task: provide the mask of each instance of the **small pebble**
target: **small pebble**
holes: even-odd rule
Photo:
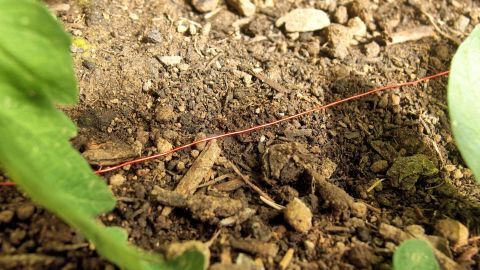
[[[26,230],[20,229],[19,228],[12,231],[9,238],[10,242],[14,245],[19,245],[25,237],[26,235]]]
[[[256,13],[256,6],[249,0],[227,0],[227,3],[230,5],[242,15],[247,17],[252,16]]]
[[[388,96],[389,95],[386,94],[382,95],[382,96],[378,104],[378,107],[382,108],[386,108],[387,107],[389,102],[388,97]]]
[[[19,220],[26,220],[30,218],[33,214],[35,210],[35,209],[34,205],[30,204],[25,204],[16,209],[16,214]]]
[[[387,170],[388,166],[388,161],[384,160],[377,160],[379,161],[375,161],[370,167],[373,172],[376,173],[382,172]]]
[[[194,7],[198,12],[205,13],[212,11],[216,8],[217,8],[219,1],[217,0],[192,0],[191,2]]]
[[[315,244],[313,242],[309,240],[305,240],[304,243],[306,249],[309,250],[314,250],[315,248]]]
[[[371,266],[376,264],[378,259],[375,255],[373,251],[367,246],[354,246],[348,251],[347,252],[347,257],[350,263],[354,265],[357,269],[363,269],[371,267]]]
[[[366,56],[370,58],[377,57],[380,52],[380,46],[374,41],[372,41],[364,46],[364,52]]]
[[[369,11],[369,6],[371,6],[370,0],[355,0],[349,4],[348,7],[348,12],[352,18],[357,16],[361,18],[364,22],[369,22],[371,21],[373,16],[372,15]]]
[[[297,231],[301,233],[306,233],[311,229],[312,225],[312,218],[313,216],[311,210],[306,206],[304,202],[297,198],[296,198],[289,202],[284,210],[284,217],[287,222]]]
[[[367,32],[367,27],[363,21],[358,17],[353,17],[355,18],[350,19],[347,24],[352,34],[357,37],[362,37],[366,36]]]
[[[452,164],[448,164],[444,166],[444,168],[447,172],[451,172],[455,170],[456,168],[456,166]]]
[[[468,244],[469,234],[468,228],[457,220],[449,219],[443,219],[436,222],[434,227],[438,234],[439,235],[448,239],[452,245],[456,245],[461,246]]]
[[[177,28],[177,32],[180,33],[184,33],[188,30],[189,26],[186,24],[182,22],[180,22],[179,24],[178,22]]]
[[[454,26],[455,29],[461,32],[464,32],[468,26],[470,22],[470,19],[467,17],[463,15],[460,15],[458,19],[455,21]]]
[[[185,163],[183,161],[179,161],[176,165],[177,170],[179,171],[183,171],[185,168]]]
[[[109,180],[110,184],[113,186],[119,186],[123,184],[125,182],[126,178],[121,174],[116,174],[112,176],[111,176]]]
[[[147,81],[143,83],[142,90],[146,92],[147,92],[152,89],[153,85],[153,84],[152,80],[147,80]]]
[[[199,143],[194,146],[196,150],[202,151],[206,146],[206,142],[201,142],[203,143]],[[195,138],[195,141],[206,138],[206,134],[202,132],[201,132],[197,134]]]
[[[197,29],[196,27],[193,23],[189,25],[189,29],[187,30],[189,30],[189,34],[192,36],[196,35],[197,33]]]
[[[200,152],[198,152],[200,151],[195,149],[193,150],[192,150],[190,154],[193,158],[197,158]]]
[[[453,177],[454,179],[458,179],[463,178],[463,174],[461,170],[460,169],[456,169],[453,173]]]
[[[348,15],[347,8],[344,6],[339,6],[336,10],[333,16],[333,21],[340,24],[343,24],[347,23],[348,19]]]
[[[162,40],[162,36],[158,29],[154,29],[150,31],[149,31],[143,39],[143,42],[148,43],[160,43]]]
[[[288,32],[305,32],[316,31],[324,28],[330,25],[330,20],[328,14],[323,11],[318,9],[308,8],[298,8],[291,11],[277,20],[275,24],[277,28],[285,24],[285,30]]]
[[[178,65],[178,69],[181,71],[187,71],[190,67],[191,66],[185,63],[182,63]]]
[[[360,218],[364,218],[366,216],[367,212],[367,208],[365,204],[360,202],[354,202],[351,207],[352,214],[355,216]]]
[[[401,96],[396,95],[392,95],[391,98],[392,106],[396,106],[400,105],[401,98],[399,97]]]
[[[172,121],[176,118],[176,115],[172,107],[170,106],[158,106],[156,109],[155,119],[159,122],[162,123],[164,123]]]
[[[352,34],[349,28],[339,24],[332,24],[327,27],[327,36],[326,36],[328,43],[330,49],[331,49],[330,53],[332,57],[343,59],[348,55],[348,48],[352,41]]]
[[[8,223],[12,220],[14,213],[13,211],[9,210],[5,210],[1,212],[0,213],[0,223]]]
[[[130,13],[129,15],[130,19],[134,20],[134,21],[139,19],[139,16],[138,15],[134,13]]]
[[[171,66],[176,65],[181,63],[182,59],[182,57],[177,55],[172,55],[174,56],[158,56],[156,57],[160,62],[166,66]]]
[[[161,138],[157,138],[156,143],[157,150],[159,153],[163,153],[168,151],[172,149],[173,149],[173,145],[168,141],[166,139],[159,137]]]

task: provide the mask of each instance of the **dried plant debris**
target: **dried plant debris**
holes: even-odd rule
[[[132,159],[139,156],[141,152],[142,148],[141,143],[135,143],[131,145],[118,141],[111,141],[103,143],[97,143],[93,142],[86,145],[86,150],[82,154],[89,163],[93,165],[104,166],[115,165]]]
[[[175,189],[179,194],[190,195],[194,193],[212,167],[219,156],[221,151],[220,147],[217,145],[216,141],[211,141],[207,146],[197,158],[183,178],[180,181]],[[162,215],[167,216],[169,215],[172,209],[169,207],[167,207],[162,210]]]
[[[320,160],[310,153],[304,144],[293,143],[278,144],[268,147],[262,158],[262,165],[264,178],[271,183],[288,187],[291,189],[294,187],[301,189],[303,196],[317,192],[323,201],[324,207],[333,209],[336,217],[342,217],[347,218],[352,214],[358,217],[365,217],[367,209],[363,203],[357,202],[342,189],[327,181],[335,171],[337,165],[331,160],[327,158]]]
[[[189,195],[185,195],[175,191],[171,191],[155,186],[152,192],[152,194],[160,204],[171,207],[183,208],[189,210],[194,218],[198,219],[203,222],[213,224],[232,225],[244,221],[256,212],[252,209],[246,207],[245,203],[239,200],[226,197],[219,197],[200,194]]]

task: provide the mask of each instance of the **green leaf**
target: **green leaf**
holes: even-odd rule
[[[33,95],[44,95],[54,102],[74,104],[77,100],[76,82],[72,68],[72,60],[69,53],[70,38],[62,29],[58,21],[54,19],[47,9],[43,7],[39,1],[33,0],[23,0],[19,1],[9,0],[0,0],[0,79],[5,82],[7,81],[18,90]]]
[[[171,262],[166,262],[162,255],[148,253],[132,246],[128,243],[126,233],[118,227],[106,227],[95,218],[99,215],[113,209],[116,203],[113,195],[103,180],[93,173],[89,165],[77,151],[68,142],[76,133],[76,127],[63,113],[55,108],[54,102],[71,103],[77,99],[76,84],[69,49],[69,39],[59,24],[39,2],[28,0],[0,0],[0,164],[5,171],[32,200],[60,217],[87,237],[96,247],[98,253],[125,269],[137,270],[182,269],[202,269],[204,257],[197,250],[190,250]]]
[[[403,242],[397,249],[394,254],[393,259],[393,266],[394,270],[409,270],[413,269],[418,270],[440,270],[440,267],[436,259],[432,249],[429,243],[425,241],[416,239],[411,239]]]
[[[452,61],[449,78],[448,91],[448,105],[453,133],[455,140],[465,162],[472,171],[477,181],[480,182],[480,89],[480,26],[477,26],[465,41],[459,47]]]

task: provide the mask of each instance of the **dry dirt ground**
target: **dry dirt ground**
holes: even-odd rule
[[[446,96],[447,77],[419,85],[374,95],[255,132],[217,141],[218,147],[201,145],[156,160],[130,166],[104,175],[118,200],[117,209],[101,218],[105,223],[126,228],[131,242],[145,249],[161,252],[172,242],[191,240],[209,241],[218,232],[210,245],[212,269],[391,269],[392,252],[403,238],[399,236],[429,238],[455,267],[479,269],[478,242],[473,237],[477,235],[480,215],[479,190],[456,149],[449,126]],[[49,5],[73,36],[72,52],[79,84],[81,102],[76,108],[64,108],[78,125],[79,135],[72,142],[88,159],[95,169],[191,142],[195,138],[237,130],[277,119],[378,86],[417,79],[447,69],[458,44],[480,21],[480,3],[473,0],[321,0],[317,1],[257,0],[255,15],[246,17],[222,0],[214,11],[205,14],[197,11],[189,1],[171,0],[87,0],[81,1],[50,1]],[[52,215],[31,202],[13,187],[0,187],[0,269],[116,269],[113,265],[100,258],[84,238]],[[275,22],[279,17],[298,7],[318,8],[330,15],[333,25],[314,32],[289,33]],[[206,157],[212,160],[204,169],[190,171],[203,181],[194,196],[180,196],[184,203],[177,204],[162,196],[174,189],[196,161]],[[279,205],[288,206],[286,210],[278,210],[261,200],[258,192],[244,182],[249,180]]]

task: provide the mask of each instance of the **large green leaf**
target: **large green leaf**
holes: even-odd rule
[[[436,259],[431,246],[426,241],[415,239],[410,239],[412,240],[407,240],[400,245],[395,252],[393,258],[393,266],[394,270],[440,270],[440,267]]]
[[[39,8],[41,4],[34,0],[23,0],[19,1],[9,0],[0,0],[0,75],[17,89],[30,94],[42,94],[54,101],[64,103],[75,103],[77,99],[77,91],[65,91],[76,89],[74,75],[71,68],[72,60],[68,53],[58,53],[58,49],[68,48],[70,41],[69,37],[62,29],[59,24],[45,8]]]
[[[455,140],[465,162],[473,172],[477,182],[480,182],[480,26],[477,26],[465,41],[459,47],[452,61],[449,79],[448,90],[448,104],[450,113],[451,123]]]
[[[33,201],[53,212],[82,233],[93,243],[100,254],[125,269],[138,270],[171,269],[202,269],[204,257],[199,251],[190,250],[172,262],[166,262],[161,255],[144,252],[128,243],[126,234],[118,227],[106,227],[95,218],[100,214],[112,210],[115,205],[115,199],[103,180],[94,174],[87,163],[68,141],[76,134],[76,127],[63,113],[55,108],[54,102],[71,103],[77,99],[76,85],[69,48],[69,38],[63,31],[60,25],[39,2],[28,0],[0,0],[0,162],[3,169]]]

